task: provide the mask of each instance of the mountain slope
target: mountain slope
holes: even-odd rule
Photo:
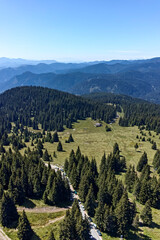
[[[15,76],[16,76],[28,71],[37,74],[53,72],[56,73],[61,72],[65,72],[71,69],[77,69],[82,68],[85,66],[92,64],[92,63],[56,63],[48,64],[40,63],[36,65],[24,65],[17,68],[5,68],[0,70],[0,83],[2,83],[6,82]]]
[[[13,122],[17,125],[21,124],[27,126],[31,126],[37,130],[39,122],[44,130],[57,130],[61,131],[65,125],[71,128],[73,122],[77,121],[79,119],[83,119],[87,117],[91,117],[94,119],[101,119],[107,122],[111,121],[116,115],[116,109],[114,106],[110,106],[103,104],[99,105],[98,103],[96,104],[89,100],[70,94],[51,89],[39,87],[19,87],[7,91],[0,95],[0,132],[4,132],[4,129],[10,130],[11,124],[9,123]]]
[[[47,73],[43,74],[35,74],[28,72],[22,74],[13,78],[7,82],[7,88],[10,88],[18,86],[39,86],[48,87],[59,90],[66,91],[71,93],[80,95],[83,94],[95,92],[109,92],[122,94],[129,95],[133,97],[136,97],[159,102],[160,101],[159,96],[160,90],[159,79],[160,75],[155,73],[145,73],[130,71],[130,72],[111,74],[100,74],[82,73],[78,72],[74,73],[62,74]],[[0,86],[5,90],[5,84]]]

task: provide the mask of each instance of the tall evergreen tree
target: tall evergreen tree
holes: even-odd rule
[[[31,239],[31,238],[33,234],[33,232],[31,228],[30,224],[26,215],[25,210],[24,212],[23,210],[22,215],[19,220],[18,229],[18,233],[17,233],[19,240],[26,240]]]
[[[144,152],[139,161],[137,165],[137,171],[141,172],[143,168],[148,162],[147,154],[148,153]]]
[[[95,213],[95,198],[92,184],[91,183],[86,199],[85,204],[85,208],[88,213],[91,217],[93,217]]]
[[[64,170],[67,174],[68,173],[68,169],[69,163],[68,159],[66,157],[64,164]]]
[[[61,151],[59,152],[63,151],[62,143],[60,141],[58,142],[57,151]]]
[[[153,159],[153,163],[154,169],[156,169],[157,170],[160,166],[160,150],[157,150],[155,154]]]
[[[43,160],[46,161],[50,161],[50,157],[48,153],[47,148],[43,154]]]
[[[69,144],[70,142],[74,142],[74,140],[72,135],[71,133],[68,139]]]
[[[8,193],[4,193],[2,199],[0,211],[0,218],[2,226],[6,227],[10,227],[11,226],[13,222],[17,222],[18,220],[18,213],[15,205],[13,201],[10,197]]]
[[[119,148],[118,143],[115,143],[113,147],[113,153],[114,155],[118,153],[119,155],[120,150],[119,152]]]
[[[57,131],[55,131],[53,135],[53,142],[59,142],[59,139]]]
[[[96,210],[95,216],[95,220],[97,224],[101,231],[103,231],[103,226],[104,228],[103,224],[104,220],[104,212],[105,214],[104,204],[100,202],[98,205],[97,209]]]
[[[149,201],[147,201],[144,208],[143,208],[142,212],[140,216],[144,224],[149,226],[152,222],[152,212]]]
[[[129,230],[132,223],[133,215],[134,213],[131,214],[131,210],[130,203],[128,197],[128,195],[126,191],[124,191],[123,195],[116,207],[115,212],[117,218],[118,228],[118,232],[123,235],[126,236],[127,236]]]

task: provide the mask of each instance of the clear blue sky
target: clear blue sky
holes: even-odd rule
[[[71,61],[96,60],[149,58],[151,57],[160,56],[160,0],[0,0],[0,57],[35,59],[55,59],[61,61]]]

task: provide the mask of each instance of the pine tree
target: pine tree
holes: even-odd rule
[[[157,149],[157,145],[156,142],[153,142],[152,149],[155,150]]]
[[[26,240],[31,239],[31,238],[33,234],[33,232],[31,228],[30,224],[26,215],[25,211],[23,211],[22,215],[19,220],[18,229],[18,233],[17,233],[19,240]]]
[[[18,213],[15,205],[13,201],[9,196],[8,193],[4,193],[2,199],[0,213],[0,218],[2,226],[6,227],[10,227],[13,222],[17,222],[18,220]]]
[[[40,139],[39,140],[37,144],[37,149],[40,156],[41,158],[43,154],[42,148],[43,150],[43,145]]]
[[[151,198],[151,192],[150,183],[145,179],[144,179],[141,185],[141,188],[139,194],[139,199],[140,203],[145,204],[148,199]]]
[[[100,173],[99,173],[101,177],[106,167],[106,157],[105,152],[101,160],[100,167]]]
[[[33,193],[36,198],[40,198],[42,193],[42,191],[40,181],[38,177],[36,177],[34,183],[33,189]]]
[[[119,155],[120,149],[119,151],[119,147],[117,143],[115,143],[113,147],[113,153],[114,155],[118,153]]]
[[[112,197],[112,202],[114,207],[116,207],[117,204],[120,200],[123,194],[124,188],[124,187],[121,181],[118,181],[118,183],[114,191],[114,193]]]
[[[72,136],[72,135],[71,133],[68,139],[69,144],[70,142],[74,142],[74,140]]]
[[[53,231],[51,231],[47,240],[55,240],[54,234]]]
[[[128,169],[126,174],[125,175],[125,183],[127,186],[127,188],[129,192],[133,192],[133,190],[135,183],[137,179],[137,174],[135,170],[134,166],[130,165]]]
[[[95,198],[92,184],[91,183],[90,188],[87,195],[85,203],[85,208],[88,213],[88,216],[89,214],[92,218],[93,217],[95,213]]]
[[[79,193],[78,191],[79,195],[79,196],[82,202],[85,202],[87,194],[88,194],[89,189],[90,185],[88,176],[87,175],[83,175],[83,177],[81,179],[79,186]]]
[[[139,147],[137,143],[134,145],[135,150],[139,148],[137,147]]]
[[[141,188],[141,186],[139,178],[137,178],[137,180],[135,182],[133,190],[133,194],[136,196],[136,200],[139,200],[139,195]]]
[[[128,199],[128,195],[126,191],[124,191],[123,195],[120,200],[115,210],[115,214],[117,218],[118,228],[118,232],[123,235],[126,236],[132,223],[131,219],[133,218],[133,212],[131,216],[131,212],[130,203]]]
[[[59,138],[57,132],[58,131],[54,132],[53,137],[53,142],[59,142]]]
[[[105,210],[103,224],[103,228],[105,233],[106,232],[110,234],[111,235],[116,235],[118,227],[117,224],[117,219],[114,214],[113,210],[107,206],[106,205]]]
[[[157,150],[154,156],[153,163],[154,169],[157,170],[160,166],[160,150]]]
[[[103,203],[99,203],[97,208],[96,211],[95,216],[95,220],[101,231],[103,231],[103,227],[105,226],[103,226],[104,218],[104,212],[105,214],[104,204]]]
[[[67,158],[65,160],[64,166],[64,170],[67,174],[68,172],[68,170],[69,162]]]
[[[80,239],[86,240],[90,239],[90,228],[89,223],[86,217],[85,216],[84,220],[81,214],[79,217],[79,220],[77,217],[76,226],[76,230],[78,234],[78,239],[82,240]]]
[[[52,157],[57,158],[56,152],[54,150],[53,155],[54,156]]]
[[[70,179],[74,189],[78,189],[79,181],[78,174],[77,173],[77,169],[75,164],[74,162],[71,173],[70,174]]]
[[[150,206],[149,201],[147,201],[144,208],[143,208],[142,212],[140,216],[144,224],[149,226],[152,222],[152,210]]]
[[[61,143],[60,140],[57,147],[57,151],[63,151],[63,148]]]
[[[137,171],[141,172],[143,168],[148,162],[148,160],[146,152],[144,152],[139,161],[137,165]]]
[[[50,157],[48,153],[47,148],[43,154],[43,160],[46,161],[50,161]]]

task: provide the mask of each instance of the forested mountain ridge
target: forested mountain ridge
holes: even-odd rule
[[[38,124],[41,124],[44,130],[56,130],[60,131],[63,130],[63,126],[65,125],[70,128],[72,127],[72,123],[80,119],[84,119],[87,117],[91,117],[94,119],[101,119],[106,122],[110,122],[116,115],[116,108],[113,106],[108,106],[104,104],[94,103],[92,101],[84,99],[81,97],[76,96],[66,93],[51,89],[39,87],[16,87],[18,88],[11,89],[0,95],[0,128],[2,132],[6,129],[10,130],[11,126],[11,121],[17,124],[21,124],[25,126],[31,126],[35,129],[38,129]]]
[[[160,93],[159,81],[160,75],[155,73],[144,73],[132,71],[123,73],[107,74],[95,74],[91,73],[75,72],[63,74],[48,73],[38,74],[34,74],[30,72],[23,73],[22,75],[16,76],[14,77],[6,83],[1,85],[2,88],[10,88],[14,87],[27,85],[28,86],[40,86],[47,87],[80,95],[83,94],[95,92],[110,92],[118,94],[123,94],[138,98],[142,98],[146,100],[155,102],[159,102],[159,91]]]
[[[0,81],[1,83],[5,82],[9,80],[13,77],[29,71],[30,72],[37,74],[44,73],[55,72],[55,73],[59,71],[64,71],[76,68],[77,69],[81,68],[90,64],[91,63],[79,63],[81,64],[75,63],[60,63],[56,62],[58,63],[45,64],[47,63],[39,63],[36,65],[23,65],[16,68],[8,67],[9,68],[4,68],[0,70]]]

